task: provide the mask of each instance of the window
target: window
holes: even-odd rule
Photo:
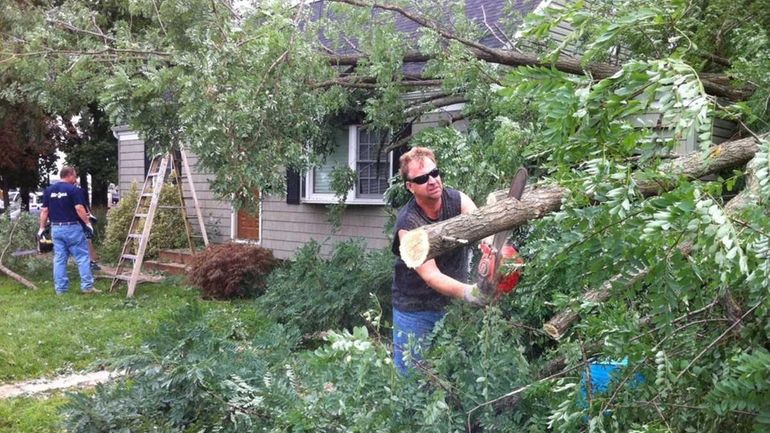
[[[339,129],[335,135],[336,148],[334,152],[328,156],[324,164],[311,170],[305,178],[303,203],[335,203],[337,200],[331,187],[331,172],[338,164],[346,165],[356,171],[357,178],[356,186],[348,193],[347,204],[384,204],[383,195],[388,186],[388,180],[393,174],[394,166],[391,155],[381,155],[378,162],[378,150],[383,138],[383,132],[364,129],[356,125],[352,125],[345,129]]]

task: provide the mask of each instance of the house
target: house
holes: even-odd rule
[[[302,176],[288,176],[288,197],[268,196],[262,197],[260,209],[256,215],[234,209],[228,201],[216,198],[208,186],[208,177],[197,168],[195,155],[188,155],[194,182],[209,236],[212,242],[254,242],[273,251],[277,258],[290,258],[299,247],[313,239],[324,243],[325,252],[335,243],[352,238],[364,238],[368,248],[377,249],[389,244],[389,234],[384,231],[388,215],[383,198],[388,178],[397,171],[397,155],[389,155],[377,162],[378,138],[375,133],[365,131],[353,123],[337,133],[338,148],[323,165]],[[129,190],[132,182],[142,183],[149,163],[143,142],[137,133],[124,126],[112,129],[118,141],[119,190],[123,193]],[[339,162],[347,164],[358,173],[358,186],[350,194],[341,227],[335,231],[328,219],[327,205],[337,201],[330,187],[329,172]],[[471,19],[496,23],[503,12],[505,1],[468,0],[467,13]],[[413,133],[449,120],[452,114],[462,109],[460,104],[427,114],[412,125]],[[419,26],[413,22],[399,16],[396,27],[406,34],[414,34]],[[523,15],[532,11],[539,1],[519,0],[519,12]],[[327,5],[326,1],[318,1],[310,4],[317,19],[324,12]],[[491,46],[501,46],[498,37],[490,34],[481,41]]]
[[[338,131],[336,138],[338,146],[323,165],[302,175],[287,173],[288,191],[287,197],[271,196],[262,197],[260,209],[255,215],[236,209],[227,201],[216,198],[208,188],[208,177],[197,168],[195,155],[190,156],[194,182],[209,236],[213,242],[254,242],[273,251],[277,258],[290,258],[302,245],[314,239],[325,244],[325,252],[335,243],[355,237],[364,238],[370,250],[388,246],[390,234],[383,229],[389,216],[383,198],[388,178],[397,171],[397,153],[378,160],[376,151],[379,141],[378,133],[362,129],[359,124],[350,124]],[[144,144],[137,134],[125,127],[116,127],[114,131],[119,147],[119,189],[126,192],[132,182],[142,182],[148,166]],[[337,163],[346,164],[358,174],[357,187],[350,193],[340,229],[335,231],[328,219],[327,205],[338,201],[331,190],[329,173]],[[466,9],[468,16],[487,26],[491,31],[481,42],[497,48],[504,43],[500,35],[494,35],[494,27],[486,24],[497,22],[503,12],[505,1],[467,0]],[[462,105],[458,104],[425,115],[412,125],[412,134],[445,121],[462,109]],[[649,113],[634,120],[639,127],[661,127],[659,114]],[[518,12],[524,15],[546,4],[555,4],[559,2],[517,1]],[[733,135],[731,125],[716,123],[714,142],[721,142]],[[397,28],[408,35],[417,31],[417,24],[399,17]],[[571,30],[565,23],[553,30],[553,39],[560,40]],[[683,153],[695,149],[694,136],[684,141],[678,150]],[[325,1],[311,3],[317,16],[323,13]],[[660,136],[668,133],[663,125]]]
[[[217,243],[231,241],[256,243],[265,248],[271,249],[277,258],[291,258],[298,248],[313,239],[323,243],[325,252],[335,243],[352,238],[364,238],[369,249],[378,249],[389,245],[389,234],[385,230],[388,214],[383,197],[388,178],[398,170],[397,156],[391,155],[381,161],[380,171],[375,167],[376,161],[377,138],[357,125],[350,125],[338,133],[339,148],[327,159],[325,164],[302,176],[288,176],[288,196],[263,196],[257,215],[236,209],[228,201],[217,198],[209,188],[209,177],[197,167],[197,157],[188,153],[192,177],[210,241]],[[145,154],[145,146],[139,135],[124,125],[112,130],[118,141],[119,190],[124,195],[134,181],[141,187],[149,165],[149,159]],[[329,221],[327,205],[338,202],[329,185],[329,173],[336,162],[346,163],[358,173],[358,186],[348,200],[341,226],[335,231]],[[441,111],[427,115],[411,126],[414,133],[449,119],[453,111]],[[192,204],[187,201],[188,213],[193,214]]]

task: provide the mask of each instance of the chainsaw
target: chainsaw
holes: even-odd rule
[[[47,253],[53,251],[53,243],[51,233],[51,226],[49,222],[45,228],[43,232],[38,239],[38,253]]]
[[[494,235],[491,245],[483,242],[479,245],[482,255],[477,269],[478,285],[481,293],[486,299],[494,300],[503,294],[512,292],[520,280],[521,272],[524,262],[517,250],[513,245],[507,242],[512,230],[505,230]],[[526,169],[522,167],[516,173],[509,189],[508,196],[519,200],[523,193],[527,181],[528,173]]]

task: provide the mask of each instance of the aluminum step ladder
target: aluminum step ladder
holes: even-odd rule
[[[205,247],[209,244],[207,233],[191,175],[188,161],[184,150],[178,150],[163,154],[159,154],[153,157],[146,177],[137,200],[137,205],[119,259],[111,285],[109,290],[114,291],[121,281],[126,281],[128,285],[127,297],[133,297],[140,274],[142,265],[151,234],[154,219],[157,211],[174,210],[180,211],[184,221],[188,244],[191,252],[195,253],[194,235],[190,221],[191,217],[187,211],[185,198],[192,198],[195,211],[193,218],[197,219],[201,237]],[[169,176],[173,176],[172,181],[178,192],[180,204],[172,206],[160,205],[160,197],[163,186]],[[185,197],[183,189],[183,182],[186,178],[191,196]],[[124,273],[128,266],[132,268],[131,273]]]

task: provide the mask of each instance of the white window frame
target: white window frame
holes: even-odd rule
[[[313,193],[314,189],[314,183],[313,168],[306,175],[304,181],[305,193],[301,200],[302,203],[315,204],[334,204],[338,202],[338,198],[334,194],[324,193]],[[358,157],[358,142],[360,125],[348,125],[348,167],[355,171]],[[357,182],[349,192],[345,204],[368,205],[385,205],[384,195],[379,198],[366,198],[358,197],[357,192]],[[393,171],[392,151],[387,153],[386,157],[388,162],[388,178]]]

